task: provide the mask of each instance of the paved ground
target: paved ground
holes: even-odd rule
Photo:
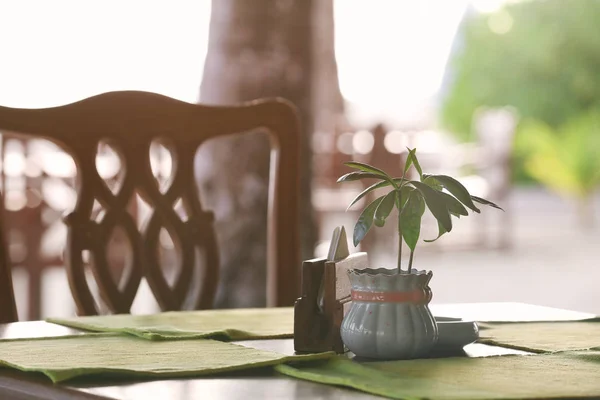
[[[434,270],[432,285],[435,302],[519,301],[596,313],[600,314],[600,195],[595,198],[596,215],[594,228],[586,230],[579,225],[575,207],[570,203],[539,189],[517,189],[505,205],[506,215],[491,209],[484,215],[491,218],[487,219],[479,215],[458,221],[450,235],[441,239],[438,245],[420,245],[415,256],[415,268]],[[44,296],[46,305],[44,315],[62,316],[74,313],[65,278],[61,270],[50,272]],[[374,266],[395,266],[395,239],[393,231],[381,231],[377,239],[380,245],[369,253]],[[511,227],[513,247],[508,250],[497,250],[494,246],[482,247],[476,243],[486,231],[492,240],[508,216],[512,222]],[[348,213],[329,213],[322,223],[322,236],[327,239],[336,225],[344,224],[347,230],[352,231],[355,215]],[[136,301],[135,312],[152,312],[155,306],[149,301],[147,288],[143,288],[143,292]],[[18,273],[15,277],[16,292],[25,294],[25,277]],[[434,237],[434,227],[430,224],[423,236]],[[24,296],[20,296],[19,309],[25,309]]]

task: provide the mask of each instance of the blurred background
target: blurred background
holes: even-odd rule
[[[471,193],[495,201],[507,211],[488,210],[457,222],[452,233],[432,244],[420,243],[414,257],[418,269],[433,269],[434,302],[517,301],[600,313],[600,236],[599,219],[600,193],[600,2],[596,0],[419,0],[288,0],[104,1],[100,2],[0,0],[0,105],[33,108],[61,105],[111,90],[147,90],[190,102],[228,104],[265,96],[284,96],[299,106],[305,130],[303,258],[326,255],[333,227],[344,224],[350,235],[363,203],[345,211],[352,198],[364,188],[361,183],[340,185],[335,180],[348,170],[342,162],[357,159],[393,173],[401,168],[407,146],[416,147],[424,172],[449,174],[459,178]],[[23,140],[3,131],[1,167],[5,223],[21,320],[74,314],[62,260],[66,229],[60,217],[74,207],[76,170],[73,160],[56,146],[43,140]],[[250,212],[262,215],[267,196],[252,194],[265,183],[268,161],[249,167],[217,156],[226,148],[246,149],[245,164],[269,152],[262,140],[216,143],[199,151],[197,167],[200,186],[223,174],[243,184],[221,187],[208,201],[216,211],[219,238],[231,243],[222,255],[225,285],[220,291],[219,307],[260,305],[264,298],[246,293],[264,291],[263,255],[241,260],[231,254],[255,254],[255,249],[264,250],[264,237],[255,243],[247,237],[255,231],[264,234],[264,224],[238,214],[248,208],[223,207],[224,196],[232,191],[250,196]],[[362,245],[375,266],[394,267],[397,242],[393,225],[371,231]],[[108,146],[100,147],[96,162],[101,176],[109,182],[121,168],[118,155]],[[152,154],[156,175],[169,176],[172,157],[163,147]],[[158,309],[147,286],[141,286],[133,312],[152,312]],[[166,230],[161,240],[167,264],[174,245]],[[437,226],[426,218],[423,237],[436,237]],[[247,222],[239,231],[228,232],[231,220]],[[116,265],[124,261],[118,251],[110,251]]]

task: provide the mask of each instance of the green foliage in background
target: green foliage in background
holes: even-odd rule
[[[442,105],[441,116],[442,125],[463,140],[474,141],[472,120],[475,112],[480,106],[495,107],[512,106],[517,112],[521,121],[516,138],[514,172],[516,179],[521,182],[535,180],[561,193],[586,199],[600,183],[597,178],[600,168],[594,151],[600,132],[594,126],[600,107],[600,5],[598,0],[533,0],[511,3],[495,13],[471,15],[465,19],[458,36],[460,44],[449,64],[452,79]]]
[[[441,120],[443,126],[464,139],[472,139],[472,115],[479,106],[497,107],[510,105],[516,108],[521,118],[537,120],[555,129],[585,111],[600,106],[600,0],[535,0],[511,3],[495,13],[473,15],[466,18],[459,34],[460,46],[449,63],[452,73],[451,82],[442,105]]]
[[[528,174],[548,187],[563,194],[575,196],[586,203],[600,183],[600,112],[593,110],[572,118],[558,128],[554,129],[547,124],[534,120],[524,121],[521,125],[518,140],[518,147],[525,155],[524,169]]]

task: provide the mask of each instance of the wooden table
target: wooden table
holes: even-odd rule
[[[0,369],[0,398],[19,399],[190,399],[198,398],[207,399],[301,399],[331,398],[340,399],[378,399],[382,398],[347,389],[299,380],[277,374],[270,369],[243,371],[231,374],[197,378],[142,381],[95,381],[91,378],[86,381],[53,385],[45,376],[5,369]],[[547,320],[575,320],[588,318],[594,316],[589,314],[518,303],[479,303],[472,304],[432,305],[432,311],[437,316],[458,317],[467,320],[490,321],[507,320],[524,321]],[[0,325],[0,338],[24,338],[60,336],[82,332],[41,321],[34,321]],[[293,355],[293,342],[290,338],[276,340],[258,340],[234,342],[242,345]],[[463,355],[473,357],[507,354],[524,354],[519,351],[480,344],[472,344],[465,347]]]

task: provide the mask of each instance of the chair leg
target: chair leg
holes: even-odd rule
[[[39,320],[41,316],[42,275],[40,270],[36,269],[30,269],[28,272],[28,307],[27,320]]]

